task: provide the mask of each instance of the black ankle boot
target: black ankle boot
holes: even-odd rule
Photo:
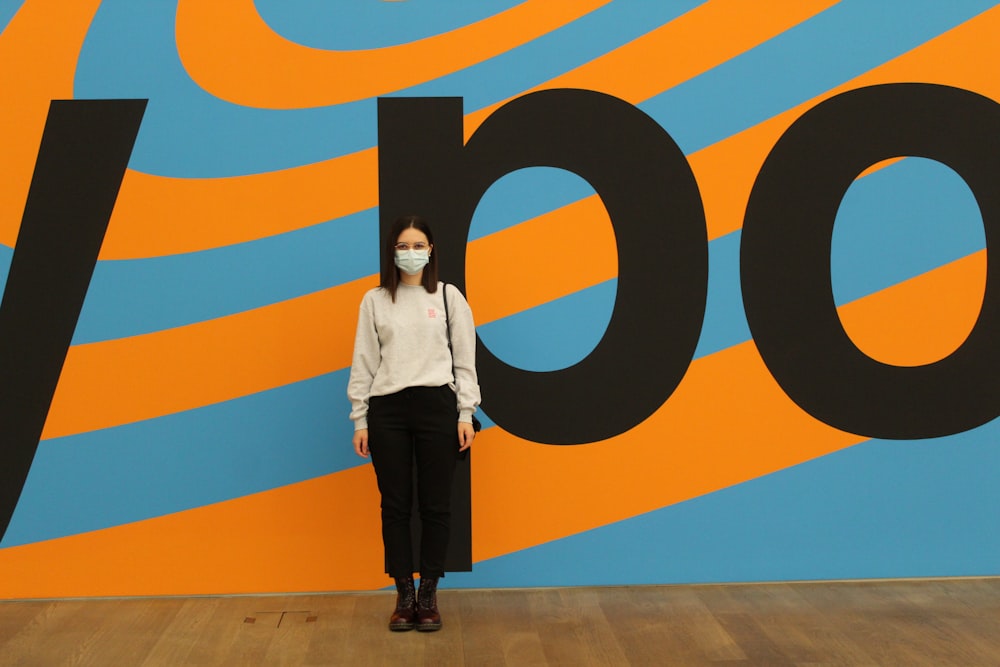
[[[440,629],[442,624],[437,605],[436,594],[438,577],[421,577],[417,601],[417,616],[416,627],[418,631],[435,631]]]
[[[415,588],[413,577],[395,579],[397,594],[396,608],[391,617],[388,628],[393,631],[405,631],[412,630],[415,626],[417,617]]]

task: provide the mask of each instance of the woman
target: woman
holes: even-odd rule
[[[396,579],[397,603],[389,623],[390,630],[437,630],[442,626],[436,600],[437,581],[442,576],[449,535],[452,479],[457,457],[471,446],[475,436],[471,418],[480,400],[475,364],[475,329],[470,308],[458,289],[439,282],[432,232],[426,222],[416,215],[396,219],[385,239],[380,286],[366,293],[361,303],[348,391],[355,429],[353,443],[357,455],[372,458],[381,497],[382,532],[389,575]],[[414,464],[422,529],[420,544],[420,591],[414,590],[410,521]],[[449,350],[448,326],[453,350]]]

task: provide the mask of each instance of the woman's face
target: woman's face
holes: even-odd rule
[[[412,227],[404,229],[397,239],[395,246],[396,250],[429,250],[428,255],[433,248],[428,242],[427,236],[421,231],[415,228]]]
[[[415,228],[411,227],[403,230],[396,240],[395,247],[395,263],[399,271],[400,280],[406,284],[419,284],[422,280],[424,268],[429,261],[432,248],[425,233]]]

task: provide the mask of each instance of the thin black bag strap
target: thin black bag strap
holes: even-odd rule
[[[455,374],[454,354],[453,349],[450,328],[450,319],[448,311],[447,294],[447,283],[443,283],[442,291],[444,303],[446,325],[447,341],[452,360],[452,366],[453,380],[457,383],[457,378]]]

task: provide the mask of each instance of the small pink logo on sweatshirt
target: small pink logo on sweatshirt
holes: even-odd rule
[[[431,320],[432,319],[436,318],[436,310],[433,308],[429,308],[428,311],[428,316]]]

